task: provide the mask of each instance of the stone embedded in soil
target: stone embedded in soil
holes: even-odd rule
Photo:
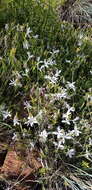
[[[39,155],[39,151],[35,149],[34,150],[30,150],[27,145],[26,147],[25,144],[21,142],[18,142],[14,144],[12,142],[11,144],[8,148],[4,148],[0,149],[1,157],[0,156],[1,161],[0,170],[0,177],[2,180],[2,176],[5,180],[9,181],[8,180],[10,181],[10,186],[13,187],[14,190],[29,190],[33,189],[34,184],[35,186],[34,180],[35,182],[35,174],[42,166],[41,162],[39,160],[38,162]],[[19,185],[18,183],[16,184],[16,179],[20,181]],[[3,153],[7,153],[3,155]],[[15,182],[16,185],[14,185]],[[4,152],[5,151],[7,152]]]
[[[32,150],[34,151],[26,150],[24,152],[22,156],[21,150],[17,152],[13,146],[7,153],[2,167],[1,166],[0,174],[2,174],[6,177],[9,178],[14,177],[12,178],[16,178],[20,176],[22,178],[28,178],[26,177],[30,176],[35,173],[38,169],[42,167],[41,163],[38,160],[39,155],[38,151]]]
[[[8,151],[8,153],[7,154],[3,165],[1,171],[5,176],[18,176],[18,175],[20,172],[20,170],[22,166],[23,162],[20,160],[19,159],[15,151]]]

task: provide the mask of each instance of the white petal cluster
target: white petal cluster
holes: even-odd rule
[[[43,62],[43,64],[40,68],[40,70],[45,69],[43,68],[48,68],[48,67],[56,64],[55,60],[51,59],[53,58],[48,58],[48,60],[45,59]]]
[[[23,48],[28,50],[29,48],[29,44],[27,40],[26,39],[23,43]]]
[[[39,124],[36,118],[37,117],[30,116],[32,117],[28,116],[28,120],[24,123],[28,126],[32,126],[31,127],[35,124]]]
[[[66,113],[63,114],[62,118],[63,118],[62,122],[67,124],[70,125],[71,117],[71,113],[75,111],[74,107],[69,107]]]
[[[39,138],[39,140],[44,143],[46,142],[48,135],[47,131],[45,129],[40,133]]]
[[[60,75],[61,71],[60,70],[56,70],[56,73],[54,75],[52,72],[52,76],[48,75],[47,76],[46,74],[44,78],[48,80],[49,80],[49,82],[54,84],[57,83],[58,79],[58,78]]]
[[[66,85],[66,86],[67,89],[71,89],[75,92],[76,91],[75,82],[70,82],[68,81]]]
[[[71,158],[75,155],[75,149],[72,149],[68,150],[68,151],[66,155],[67,157],[68,155],[70,159]]]
[[[22,87],[22,86],[21,82],[17,79],[14,79],[10,80],[10,81],[9,85],[12,86],[18,87]]]
[[[24,109],[30,110],[32,107],[28,101],[25,101],[24,104]]]
[[[3,120],[5,120],[9,117],[11,117],[11,115],[10,111],[6,110],[6,111],[3,110],[2,112]]]
[[[25,36],[30,38],[30,33],[32,33],[32,31],[29,26],[26,31],[26,35]]]
[[[19,119],[18,119],[17,115],[15,115],[13,121],[14,126],[19,125],[20,125]]]
[[[15,73],[13,70],[13,79],[11,80],[10,81],[9,85],[11,86],[18,87],[22,87],[22,85],[20,81],[21,77],[22,78],[21,74],[17,71]]]

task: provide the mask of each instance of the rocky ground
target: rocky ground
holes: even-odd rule
[[[4,143],[1,142],[0,145],[0,190],[6,190],[4,189],[11,190],[9,189],[18,190],[27,190],[31,188],[33,190],[36,185],[37,187],[37,184],[33,182],[36,180],[35,175],[37,172],[42,166],[39,160],[39,153],[37,149],[31,150],[21,141],[22,142],[17,141],[19,142],[12,142],[8,145]]]

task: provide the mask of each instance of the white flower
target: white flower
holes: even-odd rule
[[[72,136],[71,138],[70,133],[65,134],[65,132],[62,128],[61,130],[60,127],[58,127],[56,132],[48,133],[51,134],[57,135],[57,140],[61,141],[63,145],[65,143],[65,139],[72,139]]]
[[[78,130],[76,124],[74,127],[75,136],[79,136],[79,134],[82,133]]]
[[[83,33],[80,33],[79,36],[80,39],[84,38],[83,37]]]
[[[26,33],[26,37],[29,37],[30,39],[30,33],[32,33],[32,30],[30,30],[30,27],[28,27]]]
[[[87,148],[86,151],[85,156],[88,160],[90,156],[90,153]]]
[[[50,52],[52,55],[60,53],[59,52],[59,50],[54,50],[53,48],[52,52]]]
[[[62,71],[57,69],[55,75],[55,77],[59,77],[61,72]]]
[[[27,40],[26,39],[23,43],[23,48],[25,49],[29,49],[29,44]]]
[[[61,128],[59,126],[57,129],[57,139],[63,138],[63,143],[64,141],[65,134],[63,129],[59,129]]]
[[[69,139],[67,140],[72,139],[72,133],[68,132],[70,133],[68,133],[65,135],[65,139]]]
[[[34,142],[30,142],[31,150],[33,149],[35,145]]]
[[[13,135],[12,140],[16,140],[14,141],[18,140],[18,137],[16,133],[13,133]]]
[[[75,125],[76,123],[79,119],[79,117],[74,118],[72,121]]]
[[[33,124],[39,124],[36,118],[37,117],[30,116],[32,117],[29,116],[27,121],[24,123],[27,124],[28,127],[30,125],[32,128]]]
[[[25,73],[21,74],[24,76],[27,76],[28,78],[29,68],[25,68]]]
[[[9,25],[7,24],[5,24],[5,30],[8,30],[9,29]]]
[[[92,74],[92,71],[90,69],[90,74]]]
[[[70,133],[68,133],[71,137],[74,136],[72,137],[76,136],[79,136],[80,132],[81,133],[78,129],[76,124],[75,123],[74,130],[68,132]]]
[[[61,121],[64,123],[66,123],[70,125],[70,112],[66,111],[68,112],[64,113],[62,117],[65,118]]]
[[[18,78],[16,79],[14,79],[10,80],[9,86],[10,85],[11,86],[15,86],[16,87],[17,86],[22,87],[22,85]]]
[[[25,107],[24,108],[28,109],[28,110],[32,108],[32,107],[28,101],[25,101],[24,104]]]
[[[75,108],[74,107],[70,107],[65,115],[64,113],[65,116],[66,114],[65,118],[69,116],[70,115],[72,114],[70,113],[75,111]],[[64,116],[63,115],[63,117],[64,117]]]
[[[69,60],[64,60],[68,63],[71,63],[71,61]]]
[[[50,80],[50,82],[55,84],[56,83],[61,72],[61,71],[57,69],[55,74],[51,75],[53,76],[45,75],[45,77],[44,78],[48,80]]]
[[[40,62],[40,57],[37,57],[37,62]]]
[[[67,119],[63,119],[62,122],[62,123],[66,123],[66,124],[70,125],[70,123],[69,119],[65,118]]]
[[[66,102],[64,102],[64,106],[69,110],[70,109],[70,105]]]
[[[67,93],[65,92],[63,93],[57,93],[53,95],[57,98],[56,99],[60,100],[59,99],[63,98],[67,98]]]
[[[63,114],[63,116],[61,117],[65,118],[61,121],[64,123],[68,123],[66,124],[70,125],[70,120],[71,122],[70,118],[71,116],[71,112],[74,112],[75,110],[75,108],[73,107],[69,107],[67,112]]]
[[[78,43],[79,47],[80,46],[82,45],[82,41],[80,40]]]
[[[92,138],[89,138],[89,145],[92,145]]]
[[[82,44],[82,40],[84,36],[83,37],[83,33],[80,33],[79,36],[79,40],[78,45],[81,46]]]
[[[3,120],[8,119],[6,118],[11,117],[11,113],[7,110],[6,111],[2,111]]]
[[[31,55],[29,51],[27,51],[28,58],[27,61],[31,60],[30,59],[34,57],[35,56]]]
[[[59,125],[56,132],[52,132],[51,134],[57,135],[57,139],[63,138],[65,135],[65,133],[63,129],[60,129]]]
[[[46,142],[48,134],[46,130],[44,129],[39,136],[41,138],[39,140],[44,143]]]
[[[19,119],[18,119],[17,115],[15,115],[13,121],[14,126],[19,125],[20,125]]]
[[[38,38],[38,35],[34,35],[33,38],[36,39]]]
[[[62,88],[61,88],[58,93],[55,93],[51,96],[53,97],[57,100],[59,100],[63,98],[65,98],[69,99],[66,89]]]
[[[75,85],[74,86],[75,82],[70,83],[72,82],[67,82],[66,87],[72,89],[74,92],[76,90]]]
[[[50,81],[50,83],[56,84],[55,83],[57,82],[57,78],[54,76],[50,77],[49,75],[45,75],[45,77],[44,78]]]
[[[70,112],[74,112],[75,110],[75,108],[74,107],[70,107],[67,112],[70,113]]]
[[[39,63],[37,64],[42,63],[44,62],[40,60],[40,57],[37,57],[37,61]]]
[[[56,63],[54,59],[53,61],[50,57],[47,61],[45,58],[44,62],[44,66],[48,68],[49,65],[57,64]]]
[[[56,64],[55,60],[52,60],[50,57],[47,61],[45,58],[44,63],[45,64],[41,66],[40,69],[41,70],[45,68],[46,67],[47,68],[52,65]]]
[[[66,156],[69,156],[71,159],[75,154],[75,149],[71,149],[67,152]]]
[[[55,142],[52,143],[58,148],[56,149],[59,149],[63,150],[64,149],[64,145],[62,145],[62,141],[59,140],[57,143]]]
[[[64,149],[64,145],[62,145],[62,141],[59,141],[57,145],[57,148],[63,150]]]

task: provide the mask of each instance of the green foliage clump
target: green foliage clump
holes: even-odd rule
[[[77,183],[76,177],[79,177],[79,181],[83,180],[78,174],[92,177],[90,174],[89,167],[91,166],[92,130],[91,124],[92,120],[92,67],[92,50],[91,29],[84,31],[79,29],[75,29],[72,25],[66,22],[60,22],[53,10],[53,8],[39,1],[29,1],[27,0],[19,2],[17,0],[8,4],[6,15],[10,14],[13,16],[9,21],[7,17],[3,21],[2,28],[0,32],[0,45],[1,49],[0,54],[0,121],[2,125],[6,124],[7,127],[11,126],[17,132],[12,139],[16,138],[18,132],[22,133],[22,138],[29,137],[29,146],[32,147],[39,145],[41,154],[41,161],[44,167],[39,172],[39,181],[43,184],[43,188],[45,188],[44,184],[48,182],[48,189],[51,188],[50,183],[55,190],[56,184],[61,188],[63,183],[66,188],[68,187],[80,189],[82,185]],[[71,171],[76,178],[72,179]],[[90,189],[90,185],[86,185],[87,189]],[[49,179],[45,176],[51,176]],[[12,7],[11,12],[10,7]]]

